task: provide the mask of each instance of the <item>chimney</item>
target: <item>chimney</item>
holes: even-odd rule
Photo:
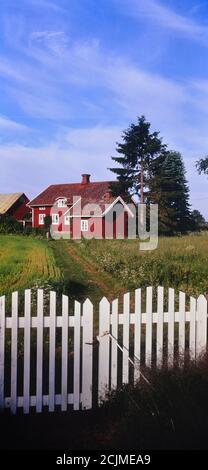
[[[112,191],[109,187],[108,191],[107,189],[106,192],[105,192],[103,197],[105,201],[110,201],[110,200],[112,196]]]
[[[82,174],[82,179],[81,184],[88,184],[90,181],[90,176],[92,175],[88,174]]]

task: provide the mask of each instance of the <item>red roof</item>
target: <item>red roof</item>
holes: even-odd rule
[[[116,184],[116,182],[102,181],[104,182],[90,182],[85,184],[81,183],[64,184],[60,184],[52,185],[47,188],[29,203],[28,205],[32,207],[35,206],[52,206],[58,198],[67,198],[67,205],[73,205],[73,196],[80,196],[82,199],[82,203],[94,203],[101,204],[105,202],[103,197],[105,193],[107,193],[110,188],[110,186]],[[111,196],[108,202],[112,202],[116,198]]]

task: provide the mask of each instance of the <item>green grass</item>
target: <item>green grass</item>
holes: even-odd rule
[[[102,272],[104,271],[120,282],[125,289],[131,291],[138,287],[145,287],[149,285],[156,286],[161,285],[182,290],[191,295],[208,294],[208,233],[204,233],[199,235],[192,235],[181,237],[160,238],[157,250],[143,252],[139,250],[139,242],[136,240],[117,240],[101,241],[95,240],[83,242],[79,249],[86,253],[89,258],[93,258]]]
[[[174,287],[178,290],[182,290],[191,295],[208,294],[208,232],[198,235],[192,235],[181,237],[160,238],[158,247],[155,251],[143,252],[139,250],[139,242],[135,240],[96,240],[75,242],[71,241],[48,241],[36,238],[13,235],[0,235],[0,295],[16,290],[48,284],[60,292],[68,294],[71,299],[83,300],[88,297],[94,302],[99,301],[102,296],[107,296],[110,300],[128,291],[132,291],[136,288],[151,285],[155,286],[162,285],[166,287]]]
[[[0,235],[0,295],[17,290],[31,287],[35,285],[43,285],[46,281],[60,279],[61,273],[55,262],[53,253],[47,242],[47,241],[34,238],[25,237],[17,235]]]

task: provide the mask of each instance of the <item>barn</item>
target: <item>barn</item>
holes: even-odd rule
[[[135,218],[134,213],[127,203],[129,200],[129,194],[114,196],[115,192],[113,190],[116,182],[107,181],[91,182],[89,174],[82,174],[82,178],[80,183],[60,184],[51,185],[30,201],[28,205],[32,211],[32,225],[36,228],[43,228],[45,217],[50,215],[52,224],[52,229],[55,234],[68,234],[69,238],[78,239],[83,236],[86,238],[125,238],[128,234],[128,224],[129,218]]]
[[[3,215],[7,215],[12,217],[16,220],[18,221],[22,221],[26,214],[30,213],[30,209],[27,205],[29,201],[28,197],[23,193],[11,193],[7,194],[0,194],[0,216]]]

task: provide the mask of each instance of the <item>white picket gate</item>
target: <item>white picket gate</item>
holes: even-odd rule
[[[18,309],[18,292],[12,293],[11,315],[6,315],[6,303],[5,296],[0,298],[0,409],[8,408],[15,414],[18,407],[23,408],[23,413],[29,413],[31,407],[35,407],[36,412],[40,413],[46,405],[51,413],[58,406],[65,412],[70,404],[73,410],[93,408],[93,394],[97,392],[98,402],[104,400],[108,391],[116,388],[119,383],[119,372],[121,376],[120,383],[129,383],[130,374],[135,383],[140,377],[142,364],[150,367],[155,360],[156,367],[161,367],[165,361],[169,367],[173,366],[176,348],[180,355],[180,365],[187,350],[192,361],[196,359],[207,350],[207,299],[202,295],[196,299],[190,296],[188,309],[186,309],[186,294],[179,291],[177,312],[175,306],[175,289],[168,288],[168,308],[164,312],[164,287],[157,287],[157,308],[153,312],[153,287],[146,287],[146,308],[142,312],[142,289],[135,290],[134,309],[132,314],[129,292],[124,295],[122,314],[119,311],[117,298],[111,303],[104,297],[99,304],[99,332],[94,335],[93,326],[93,304],[87,299],[82,305],[75,300],[73,315],[69,311],[69,298],[63,294],[61,314],[57,311],[56,292],[50,292],[49,306],[44,309],[44,293],[42,289],[37,290],[37,314],[31,315],[31,291],[26,289],[24,297],[24,316]],[[56,354],[57,332],[61,330],[61,354],[60,393],[56,393]],[[19,374],[18,344],[20,331],[24,330],[23,341],[23,373]],[[49,331],[48,340],[48,362],[47,377],[45,377],[43,369],[44,353],[44,331]],[[35,330],[36,365],[31,368],[31,348],[35,341],[30,337]],[[73,345],[73,360],[72,371],[69,370],[69,341]],[[94,372],[93,363],[97,349],[98,373]],[[31,394],[31,373],[35,384],[35,393]],[[43,382],[47,378],[47,394],[44,392]],[[10,393],[6,393],[6,382],[8,382]],[[9,355],[9,377],[7,372],[8,353]],[[18,393],[21,380],[22,394]],[[8,341],[8,332],[11,333]],[[142,349],[144,357],[142,360]]]

